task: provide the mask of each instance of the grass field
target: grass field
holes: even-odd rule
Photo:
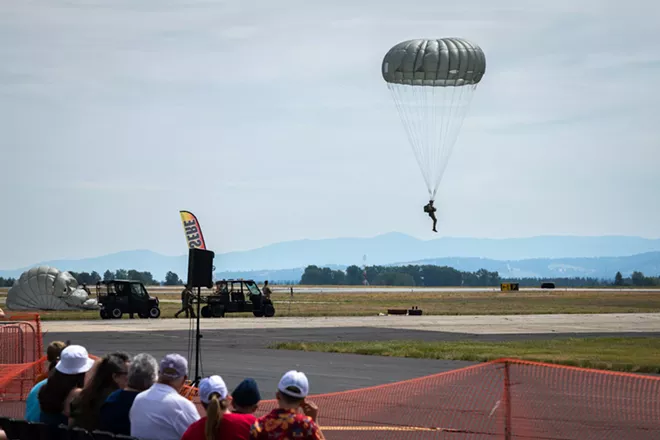
[[[401,341],[371,342],[305,343],[293,342],[274,344],[271,348],[286,350],[294,350],[402,357],[432,359],[461,360],[482,362],[506,357],[526,360],[609,370],[646,373],[660,373],[660,338],[639,337],[621,338],[606,337],[602,338],[580,338],[503,342],[487,342],[465,341],[443,342]]]
[[[453,292],[421,292],[407,293],[379,291],[371,293],[296,293],[292,299],[287,293],[274,293],[273,297],[277,316],[366,316],[387,313],[388,309],[407,309],[415,305],[427,315],[485,315],[583,313],[660,313],[660,292],[626,292],[590,290],[574,291],[565,291],[471,292],[457,290]],[[47,312],[39,312],[44,320],[65,320],[100,319],[97,311]],[[167,293],[163,291],[153,290],[152,295],[158,296],[161,300],[162,317],[172,317],[180,306],[180,293]],[[227,318],[251,316],[250,314],[227,314]]]

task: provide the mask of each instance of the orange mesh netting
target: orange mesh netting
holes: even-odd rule
[[[43,369],[43,365],[46,360],[45,356],[36,362],[21,364],[0,364],[0,416],[5,417],[23,418],[25,411],[25,402],[30,391],[35,384],[35,380],[37,376]]]
[[[512,438],[549,439],[660,439],[660,378],[647,376],[585,369],[507,359],[499,361],[507,366],[510,387],[510,421]]]
[[[556,440],[609,439],[660,439],[660,378],[631,374],[592,370],[507,359],[503,359],[458,370],[387,385],[310,397],[320,408],[319,423],[327,439],[422,439],[429,438],[474,439],[533,439]],[[261,401],[257,417],[275,408],[275,401]],[[204,414],[194,389],[189,388],[182,393],[192,399]]]

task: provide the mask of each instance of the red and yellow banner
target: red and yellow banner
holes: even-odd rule
[[[184,229],[185,234],[189,248],[206,249],[204,239],[202,233],[201,227],[195,215],[188,211],[180,211],[180,213]]]

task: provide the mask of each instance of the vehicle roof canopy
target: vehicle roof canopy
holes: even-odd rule
[[[257,284],[256,283],[253,279],[223,279],[215,282],[216,284],[224,282],[234,282],[253,283]]]
[[[114,280],[101,281],[100,283],[105,285],[118,283],[127,284],[142,284],[142,282],[138,280],[132,280],[116,279],[112,279]]]

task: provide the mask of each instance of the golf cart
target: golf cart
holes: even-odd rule
[[[248,312],[252,312],[255,317],[271,317],[275,315],[275,310],[272,301],[264,296],[258,286],[253,280],[233,279],[217,281],[216,284],[217,290],[211,295],[202,298],[202,303],[207,303],[201,309],[201,316],[205,318],[212,317],[224,317],[225,313]]]
[[[146,289],[142,283],[138,281],[128,280],[111,280],[107,281],[99,281],[96,285],[97,300],[100,307],[100,315],[102,319],[121,319],[124,313],[129,313],[132,319],[134,312],[141,318],[159,318],[161,313],[159,306],[159,299],[156,297],[150,297]]]

